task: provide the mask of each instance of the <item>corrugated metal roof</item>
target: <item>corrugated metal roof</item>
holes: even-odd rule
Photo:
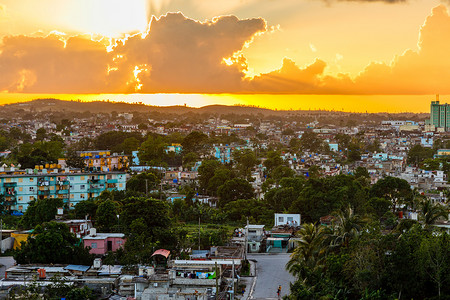
[[[165,249],[159,249],[155,251],[152,255],[153,256],[157,255],[161,255],[167,258],[168,258],[169,254],[170,256],[170,251]]]
[[[90,266],[78,265],[69,265],[64,268],[66,270],[76,271],[87,272],[85,271],[89,270]]]

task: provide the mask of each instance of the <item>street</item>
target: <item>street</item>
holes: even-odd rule
[[[289,254],[282,254],[269,255],[261,254],[248,255],[248,259],[253,259],[257,261],[257,275],[255,288],[251,299],[277,299],[277,289],[280,284],[282,286],[281,295],[282,296],[289,294],[289,283],[294,281],[294,277],[285,270],[285,266],[289,259]]]
[[[6,269],[7,269],[14,265],[15,262],[12,256],[2,256],[4,257],[0,257],[0,279],[5,277],[5,273]]]

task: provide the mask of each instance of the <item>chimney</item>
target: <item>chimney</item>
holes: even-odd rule
[[[439,104],[439,94],[436,94],[436,100]]]

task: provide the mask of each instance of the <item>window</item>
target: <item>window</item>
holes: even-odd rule
[[[287,217],[287,221],[290,222],[294,221],[293,220],[293,217]]]
[[[85,185],[80,185],[80,189],[83,190],[85,189]]]
[[[74,194],[70,194],[70,198],[74,198]]]
[[[24,209],[22,208],[24,207],[20,205],[18,208],[20,210]]]
[[[6,178],[5,181],[6,182],[8,183],[11,182],[11,178]]]
[[[85,199],[85,194],[80,194],[80,198],[83,199]]]
[[[116,240],[116,244],[120,245],[120,243],[121,245],[123,241],[122,240],[118,240],[117,242]]]
[[[284,217],[279,217],[278,220],[278,222],[284,222]]]
[[[34,182],[34,178],[29,178],[29,182]]]
[[[123,184],[121,183],[120,182],[119,187],[123,187]]]
[[[34,200],[34,196],[29,196],[29,200],[31,201]]]
[[[19,177],[18,182],[22,183],[23,182],[23,178],[20,178]]]
[[[21,197],[20,195],[18,198],[19,201],[22,201],[23,199],[22,195]]]
[[[97,247],[97,243],[95,242],[96,243],[91,243],[91,247],[92,249],[96,249]]]
[[[19,187],[19,191],[22,192],[23,191],[23,187]]]
[[[34,187],[29,187],[29,191],[33,192],[34,191]]]
[[[81,180],[85,180],[85,176],[81,176],[80,179]]]

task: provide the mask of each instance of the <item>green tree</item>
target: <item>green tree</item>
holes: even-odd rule
[[[34,230],[33,234],[29,236],[26,243],[22,242],[21,249],[14,251],[14,257],[17,262],[21,264],[26,263],[42,263],[47,264],[51,263],[56,264],[78,264],[91,265],[93,260],[93,256],[89,254],[89,249],[85,248],[82,242],[73,235],[69,230],[68,226],[62,223],[51,222],[38,225]]]
[[[37,141],[41,141],[45,140],[46,136],[47,138],[47,133],[45,129],[44,128],[40,128],[36,130],[36,139]]]
[[[256,157],[255,153],[249,149],[244,149],[246,150],[235,150],[233,153],[233,158],[236,163],[236,168],[239,172],[242,177],[247,178],[251,176],[251,172],[258,162],[258,160]]]
[[[323,269],[325,263],[326,253],[328,247],[326,243],[327,235],[326,227],[320,226],[316,226],[315,224],[305,223],[302,227],[296,234],[298,245],[291,254],[290,259],[286,265],[287,270],[299,279],[303,281],[308,280],[308,274],[319,272]]]
[[[448,220],[448,216],[449,212],[447,207],[440,204],[436,204],[431,201],[431,199],[425,198],[426,199],[422,199],[419,203],[419,207],[420,219],[426,226],[432,225],[439,219]]]
[[[286,178],[291,178],[295,176],[295,171],[289,167],[281,165],[281,166],[276,167],[271,173],[270,176],[277,184],[281,179]]]
[[[82,169],[86,167],[83,157],[79,156],[73,148],[69,148],[66,154],[66,164],[70,167],[74,168],[78,168]]]
[[[363,177],[366,178],[370,178],[370,176],[367,169],[364,167],[358,166],[355,170],[354,174],[355,178]]]
[[[192,152],[199,154],[199,155],[204,154],[208,147],[208,136],[202,132],[194,131],[190,133],[183,139],[182,144],[183,148],[183,152],[187,153]]]
[[[198,178],[200,189],[201,191],[206,192],[207,189],[209,184],[210,179],[214,176],[216,169],[220,168],[223,166],[222,165],[219,161],[215,160],[203,160],[202,163],[198,169]]]
[[[27,228],[33,228],[37,225],[53,220],[55,217],[57,212],[57,208],[63,208],[63,200],[58,198],[50,198],[44,199],[32,200],[29,205],[23,217],[21,222],[21,226]]]
[[[381,219],[390,209],[392,205],[391,201],[384,198],[374,197],[372,197],[366,202],[365,207],[366,212],[377,217],[379,219]]]
[[[310,130],[306,130],[302,135],[300,139],[301,146],[303,150],[306,150],[317,153],[321,152],[323,149],[323,144],[322,140],[318,137],[318,135]]]
[[[133,137],[128,137],[117,147],[123,152],[127,155],[131,155],[132,153],[132,151],[137,151],[141,143],[137,138]]]
[[[86,286],[85,286],[81,288],[72,288],[67,294],[65,298],[68,300],[87,300],[85,299],[93,300],[97,298],[93,295],[93,294],[92,290]]]
[[[96,213],[98,206],[94,199],[90,198],[91,199],[84,200],[77,203],[74,208],[73,212],[75,216],[75,218],[83,219],[87,216],[90,218],[95,219],[96,217]]]
[[[354,212],[350,205],[341,209],[333,214],[334,218],[332,223],[332,227],[333,235],[332,233],[333,242],[333,246],[339,246],[348,247],[351,239],[358,235],[361,230],[363,226],[364,222],[359,215],[354,214]]]
[[[7,137],[0,135],[0,151],[4,151],[8,149],[9,145]]]
[[[110,200],[106,200],[106,201],[101,202],[98,207],[96,213],[96,227],[102,232],[110,232],[115,225],[117,225],[118,220],[117,217],[117,208],[114,202]]]
[[[199,161],[199,155],[193,152],[189,152],[183,156],[182,164],[184,168],[188,168],[188,169],[193,167],[196,162]]]
[[[151,190],[156,188],[160,181],[159,176],[153,172],[145,172],[133,176],[128,180],[127,185],[127,190],[135,191],[143,193],[150,192]]]
[[[239,199],[250,199],[254,197],[254,190],[251,184],[247,181],[243,179],[239,178],[235,178],[231,180],[227,180],[223,185],[221,185],[218,189],[217,193],[219,197],[219,206],[224,207],[228,202],[235,201]]]
[[[423,239],[418,251],[419,255],[419,265],[422,266],[422,271],[436,284],[438,291],[438,299],[442,298],[441,297],[441,292],[442,288],[448,281],[449,277],[448,270],[448,266],[450,255],[448,247],[450,244],[449,238],[447,233],[442,233],[437,236],[427,239]]]
[[[422,165],[423,169],[428,170],[440,170],[440,163],[441,163],[439,159],[435,159],[427,158],[428,159],[424,159]]]
[[[418,164],[423,162],[424,160],[428,158],[432,158],[434,153],[433,149],[429,148],[422,147],[421,145],[414,145],[408,152],[407,157],[407,161],[409,164],[413,164],[418,165]]]
[[[273,210],[263,201],[255,199],[241,199],[234,201],[230,202],[224,206],[223,211],[226,215],[228,220],[238,222],[246,222],[246,218],[248,217],[251,224],[262,224],[266,225],[266,228],[270,228],[271,225],[273,225],[273,218],[275,211]]]
[[[121,226],[124,226],[125,232],[127,236],[131,236],[135,233],[141,235],[145,229],[146,239],[152,243],[156,243],[162,247],[173,249],[175,246],[177,241],[173,238],[171,233],[173,224],[170,218],[170,206],[164,200],[150,199],[142,197],[130,197],[123,200],[124,205],[120,217]],[[135,227],[133,230],[132,222],[139,219],[142,219],[144,226],[139,223],[134,223]]]
[[[394,212],[399,205],[404,204],[412,204],[412,191],[407,181],[399,178],[389,176],[379,180],[373,185],[370,192],[373,197],[377,197],[387,199],[391,201],[392,205],[392,211]]]
[[[140,146],[138,155],[140,162],[149,165],[159,165],[163,162],[166,155],[165,149],[167,144],[164,138],[160,136],[149,136],[147,140]]]
[[[279,153],[275,151],[271,151],[267,153],[267,158],[263,163],[265,167],[266,167],[269,174],[276,168],[284,164],[284,162]]]
[[[209,181],[208,183],[207,190],[206,190],[208,195],[217,196],[218,190],[221,185],[222,185],[228,180],[235,178],[234,172],[229,169],[224,168],[220,168],[215,170],[214,175]]]

